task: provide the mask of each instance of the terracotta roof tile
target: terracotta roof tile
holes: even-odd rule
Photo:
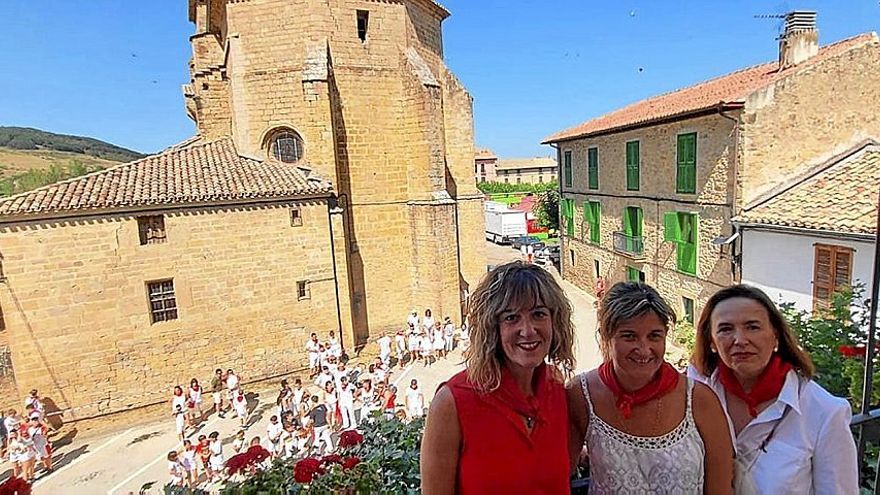
[[[64,213],[86,214],[94,210],[120,208],[272,198],[316,194],[330,194],[333,186],[326,180],[311,173],[308,168],[270,160],[262,161],[240,156],[229,137],[214,141],[174,146],[161,153],[6,198],[0,199],[0,222],[21,216]]]
[[[734,222],[821,230],[859,234],[876,234],[878,195],[880,188],[880,145],[863,145],[862,150],[819,168],[811,175],[783,186],[776,193],[746,206],[741,214],[734,218]]]
[[[777,70],[777,62],[771,62],[747,68],[688,87],[637,102],[603,115],[571,128],[563,130],[546,138],[544,144],[582,137],[623,128],[640,125],[712,109],[723,103],[743,103],[748,95],[794,72],[845,52],[853,48],[869,42],[877,42],[875,33],[865,33],[820,48],[818,54],[797,66],[781,71]]]

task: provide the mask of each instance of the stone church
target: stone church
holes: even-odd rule
[[[311,331],[323,336],[335,329],[350,352],[399,327],[414,308],[461,321],[466,297],[485,269],[481,197],[473,180],[472,98],[443,62],[442,22],[450,13],[433,0],[189,0],[189,16],[194,25],[190,82],[183,87],[186,111],[196,124],[197,135],[156,155],[0,200],[0,307],[14,375],[7,376],[19,397],[37,387],[70,421],[130,410],[165,402],[172,386],[195,377],[207,383],[214,368],[233,368],[248,382],[277,378],[304,367],[304,342]]]

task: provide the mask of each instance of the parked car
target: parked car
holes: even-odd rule
[[[533,251],[536,253],[544,248],[546,244],[536,237],[532,236],[522,236],[512,239],[512,247],[515,249],[520,249],[524,245],[530,245],[533,247]]]
[[[552,245],[546,247],[535,255],[535,262],[542,265],[551,264],[557,266],[560,262],[560,245]]]

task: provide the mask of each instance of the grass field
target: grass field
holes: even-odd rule
[[[33,170],[49,169],[52,165],[69,166],[73,162],[78,162],[90,169],[99,167],[106,168],[119,163],[82,154],[47,150],[17,150],[0,147],[0,179],[9,177]]]

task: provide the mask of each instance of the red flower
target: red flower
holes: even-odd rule
[[[316,475],[324,474],[324,470],[321,465],[321,461],[312,457],[308,458],[305,458],[297,462],[294,467],[294,479],[299,483],[311,483]]]
[[[337,454],[328,454],[321,459],[321,462],[326,465],[333,464],[342,464],[343,460],[342,456]]]
[[[266,459],[270,457],[271,454],[264,448],[260,445],[252,445],[246,452],[251,458],[254,464],[259,463]]]
[[[347,457],[343,459],[342,464],[344,470],[348,470],[354,467],[362,461],[356,456],[350,456],[352,457]]]
[[[339,444],[339,448],[347,448],[355,446],[363,442],[364,438],[363,435],[356,430],[347,430],[340,433]]]
[[[241,471],[243,471],[251,464],[250,460],[250,456],[246,453],[241,453],[231,457],[226,461],[225,465],[230,474],[236,474]]]
[[[846,358],[852,358],[863,357],[865,356],[866,348],[863,346],[842,345],[838,347],[838,349],[842,356]]]
[[[14,477],[10,477],[0,485],[0,495],[31,495],[31,486],[25,479]]]

